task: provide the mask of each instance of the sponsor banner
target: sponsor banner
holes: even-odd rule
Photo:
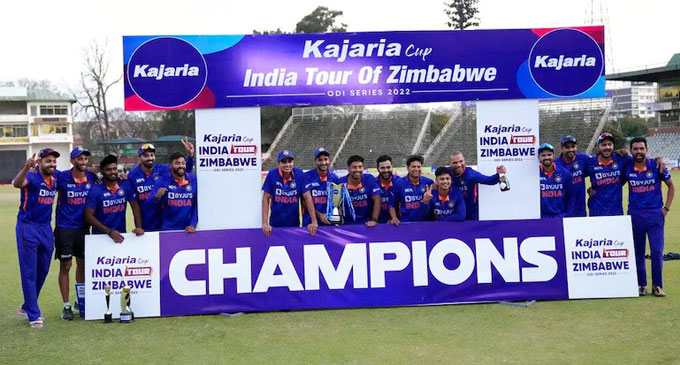
[[[152,294],[133,293],[131,306],[137,317],[206,314],[225,312],[424,305],[456,303],[619,297],[637,297],[637,284],[630,217],[613,217],[552,219],[546,220],[439,222],[406,223],[398,227],[385,224],[370,229],[363,226],[321,227],[316,236],[311,236],[302,228],[275,228],[270,237],[264,237],[259,229],[200,231],[191,235],[180,232],[162,232],[137,238],[127,233],[125,243],[117,245],[106,236],[88,236],[86,277],[87,319],[102,318],[104,311],[103,289],[92,283],[102,280],[99,268],[133,266],[122,262],[141,259],[153,269],[151,278]],[[114,280],[128,282],[137,279],[137,271],[123,271]],[[115,289],[111,308],[116,316],[118,298]]]
[[[632,237],[632,227],[630,216],[606,217],[572,218],[564,220],[566,261],[569,287],[569,297],[573,299],[589,298],[633,297],[638,295],[635,255]],[[616,226],[612,225],[614,218]]]
[[[568,28],[450,31],[372,32],[348,33],[257,35],[163,36],[123,36],[124,58],[125,110],[189,109],[279,105],[384,104],[477,100],[570,97],[604,97],[604,26],[587,26]]]
[[[504,165],[507,170],[506,177],[511,190],[501,191],[499,185],[478,185],[479,199],[479,220],[536,219],[540,218],[539,163],[536,152],[539,142],[539,127],[538,100],[511,100],[509,101],[485,101],[477,103],[477,137],[478,171],[486,175],[495,175],[497,166]]]
[[[131,289],[131,306],[136,317],[152,317],[160,315],[159,264],[159,232],[147,232],[142,236],[138,237],[133,234],[124,234],[125,239],[123,243],[119,244],[114,243],[107,235],[86,235],[85,266],[85,296],[86,308],[85,319],[103,319],[106,311],[105,288],[107,284],[111,287],[110,308],[114,318],[119,318],[121,310],[120,305],[120,294],[123,287],[128,285]]]
[[[252,203],[261,201],[261,153],[260,112],[259,108],[233,108],[229,109],[196,110],[196,139],[197,157],[196,164],[197,178],[199,182],[198,201],[199,229],[251,228],[261,227],[261,205]]]

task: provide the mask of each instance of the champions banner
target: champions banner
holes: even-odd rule
[[[125,110],[190,109],[280,105],[383,104],[475,100],[572,97],[605,97],[604,26],[566,28],[456,31],[424,31],[262,35],[161,36],[124,36]]]
[[[609,217],[506,221],[429,222],[404,224],[398,227],[385,224],[370,228],[363,226],[320,227],[316,236],[310,236],[304,228],[275,228],[270,237],[264,237],[260,229],[200,231],[192,235],[181,232],[150,233],[138,238],[128,233],[123,244],[115,244],[105,235],[87,235],[86,256],[86,319],[102,319],[105,311],[104,289],[107,284],[112,286],[112,303],[118,303],[118,296],[123,286],[131,286],[132,309],[136,317],[205,314],[225,312],[426,305],[453,303],[624,297],[637,297],[637,283],[630,217]],[[115,318],[118,314],[117,307],[112,309]]]

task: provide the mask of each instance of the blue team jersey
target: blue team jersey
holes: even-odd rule
[[[545,172],[542,165],[540,165],[540,179],[541,201],[541,218],[558,217],[566,217],[574,215],[574,208],[572,175],[570,171],[563,167],[553,164],[554,170],[550,173]]]
[[[47,224],[51,223],[52,213],[52,205],[54,201],[56,193],[56,179],[52,175],[45,180],[37,168],[29,172],[26,176],[27,185],[21,188],[20,206],[17,218],[20,222],[24,223]]]
[[[162,208],[160,203],[148,198],[151,196],[151,192],[155,183],[161,176],[166,175],[171,172],[167,164],[155,164],[148,176],[141,167],[141,165],[138,165],[132,169],[128,175],[128,180],[133,185],[140,208],[142,216],[142,228],[146,231],[157,231],[162,229]]]
[[[129,180],[118,180],[116,189],[109,189],[104,182],[93,185],[87,197],[85,208],[94,210],[96,218],[107,227],[112,230],[116,230],[122,233],[126,233],[126,209],[128,202],[133,202],[136,198],[136,194]],[[93,234],[102,234],[104,233],[93,227]]]
[[[322,178],[319,175],[317,169],[313,169],[304,173],[305,181],[305,190],[309,191],[312,197],[312,201],[315,207],[316,211],[325,214],[327,205],[327,183],[329,182],[338,184],[339,177],[334,172],[329,170],[326,177]],[[303,227],[311,223],[311,218],[307,210],[303,208]]]
[[[338,182],[346,184],[355,213],[355,221],[352,217],[348,209],[344,209],[343,214],[345,224],[361,224],[371,220],[371,217],[373,209],[373,197],[381,194],[375,176],[368,174],[362,174],[360,185],[352,186],[348,183],[349,175],[340,178]]]
[[[300,227],[300,204],[303,194],[308,190],[305,190],[305,181],[304,172],[298,168],[293,168],[292,176],[288,179],[284,179],[279,168],[274,168],[269,171],[265,179],[262,190],[272,196],[271,201],[270,225],[273,227]]]
[[[157,192],[161,188],[166,188],[166,192],[159,200],[162,208],[162,230],[183,230],[188,226],[196,227],[198,221],[197,208],[197,182],[195,176],[189,173],[185,173],[185,180],[181,182],[177,181],[171,173],[160,176],[156,182],[148,199],[153,200]]]
[[[404,222],[414,222],[426,220],[426,216],[427,212],[421,208],[421,204],[425,190],[430,185],[434,183],[432,179],[422,176],[419,177],[418,183],[414,184],[411,181],[408,175],[397,180],[395,184],[394,193],[394,201],[393,205],[399,204],[399,208],[400,220]]]
[[[595,189],[595,194],[589,197],[588,204],[591,216],[623,215],[622,200],[622,188],[624,181],[624,172],[633,159],[631,155],[623,157],[614,153],[611,160],[606,163],[600,163],[597,155],[587,160],[586,170],[590,179],[592,188]]]
[[[432,193],[433,197],[428,204],[422,204],[429,220],[438,221],[463,221],[466,217],[466,207],[462,192],[456,188],[451,188],[446,196],[442,196],[437,189],[433,189]]]
[[[586,165],[587,167],[587,161],[591,156],[585,153],[577,153],[572,161],[568,162],[562,156],[555,160],[555,164],[566,169],[571,173],[572,179],[573,193],[570,197],[574,205],[573,207],[574,211],[571,216],[578,217],[586,217],[586,187],[585,176],[587,176]]]
[[[647,158],[643,169],[637,169],[633,162],[627,167],[625,177],[628,183],[629,189],[629,211],[639,209],[658,209],[662,208],[663,204],[661,185],[661,181],[667,181],[671,179],[671,176],[667,169],[660,171],[657,165],[656,160]]]
[[[478,220],[478,188],[477,184],[494,185],[499,183],[499,176],[496,174],[489,176],[484,175],[470,168],[465,167],[461,175],[456,176],[452,169],[451,175],[452,179],[452,186],[461,190],[466,204],[466,220]]]
[[[128,175],[128,179],[132,184],[135,191],[142,215],[142,228],[146,231],[159,231],[162,227],[162,208],[160,204],[152,199],[148,199],[155,183],[159,177],[170,173],[170,167],[166,164],[154,164],[151,172],[147,175],[140,165],[135,166]],[[186,172],[191,172],[193,168],[193,158],[186,158]]]
[[[386,223],[390,219],[389,210],[389,206],[395,206],[394,197],[394,183],[399,179],[399,175],[393,174],[390,183],[384,186],[379,176],[377,180],[380,190],[381,198],[381,206],[379,218],[378,223]]]
[[[72,173],[73,169],[57,172],[57,187],[58,195],[56,215],[56,226],[63,228],[80,228],[84,226],[83,214],[87,197],[90,190],[97,180],[97,176],[89,171],[85,171],[85,177],[81,180],[76,180]]]

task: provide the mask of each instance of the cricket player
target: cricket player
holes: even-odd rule
[[[138,150],[138,155],[141,163],[131,170],[127,178],[132,184],[142,215],[142,228],[146,231],[160,231],[162,228],[162,212],[160,203],[153,199],[149,199],[155,182],[162,176],[170,173],[170,169],[168,165],[155,163],[156,157],[154,144],[149,143],[144,143]],[[188,155],[186,162],[186,171],[191,172],[193,168],[194,145],[186,138],[182,143]]]
[[[635,162],[626,166],[625,175],[629,189],[629,198],[628,213],[631,217],[632,222],[639,290],[639,296],[647,295],[647,284],[645,254],[646,241],[648,236],[651,254],[652,282],[652,295],[659,297],[664,297],[662,274],[664,241],[664,228],[665,218],[670,209],[674,196],[674,185],[669,172],[665,168],[661,170],[655,160],[647,157],[647,142],[645,138],[639,137],[631,139],[630,148]],[[662,180],[668,187],[665,205],[663,201],[661,184]]]
[[[453,174],[452,177],[452,185],[462,191],[466,204],[466,220],[479,220],[478,201],[478,184],[490,185],[494,185],[500,182],[499,174],[506,174],[506,168],[502,165],[497,166],[496,170],[496,174],[489,176],[484,175],[466,166],[464,155],[460,152],[456,151],[450,155],[450,163]]]
[[[13,181],[13,186],[21,190],[19,211],[17,216],[16,235],[19,264],[24,302],[16,314],[21,317],[27,318],[32,328],[42,328],[44,323],[38,303],[38,297],[49,271],[52,253],[54,249],[54,236],[51,229],[52,207],[56,193],[56,180],[54,176],[57,164],[57,158],[61,155],[51,147],[40,150],[37,160],[35,154],[25,162],[24,166],[17,174]]]
[[[394,203],[392,208],[395,212],[399,212],[399,220],[402,222],[412,222],[425,221],[427,217],[427,211],[421,208],[421,203],[424,194],[428,186],[435,182],[431,179],[422,175],[422,165],[424,161],[423,157],[418,155],[412,155],[407,158],[407,176],[397,180],[394,190]]]
[[[317,216],[317,221],[322,225],[331,225],[326,216],[327,202],[327,183],[338,183],[339,178],[334,172],[330,170],[330,152],[326,149],[322,147],[315,150],[314,157],[316,168],[308,171],[304,174],[306,182],[305,189],[310,192]],[[311,223],[311,218],[308,210],[304,209],[303,224],[305,227]]]
[[[602,133],[598,138],[598,154],[587,160],[586,169],[591,182],[591,189],[589,193],[588,205],[591,216],[604,216],[623,215],[622,194],[622,187],[624,182],[623,173],[633,161],[633,157],[629,155],[622,156],[614,152],[614,138],[612,134],[608,133]]]
[[[279,152],[277,159],[278,167],[270,170],[266,177],[262,188],[263,192],[262,201],[262,226],[263,232],[267,237],[271,234],[273,227],[300,227],[300,199],[303,199],[304,206],[310,213],[310,219],[311,223],[306,226],[311,235],[315,234],[318,227],[317,217],[310,192],[305,188],[306,182],[303,170],[294,167],[294,159],[293,154],[290,150],[284,149]]]
[[[63,301],[62,320],[73,320],[74,316],[69,297],[69,274],[72,264],[72,257],[75,256],[77,265],[76,274],[76,283],[84,283],[84,255],[85,235],[89,233],[89,225],[85,223],[83,216],[87,196],[91,188],[97,181],[97,176],[87,170],[90,153],[87,149],[77,146],[70,152],[70,161],[73,167],[65,171],[57,171],[56,180],[58,196],[56,212],[56,226],[54,230],[55,248],[55,259],[60,260],[60,268],[58,278],[58,282]]]
[[[348,175],[340,178],[339,182],[346,184],[355,213],[353,218],[347,208],[343,210],[344,220],[345,224],[363,224],[370,228],[375,226],[378,221],[380,210],[380,189],[373,175],[363,173],[364,169],[364,161],[363,157],[357,155],[353,155],[348,158],[347,164],[348,166]]]
[[[198,222],[197,205],[197,183],[194,175],[186,171],[186,161],[183,155],[179,152],[175,152],[169,156],[169,164],[171,172],[169,174],[161,175],[155,183],[149,198],[161,203],[162,217],[162,231],[177,230],[183,230],[187,233],[194,233]]]
[[[381,205],[378,223],[390,223],[398,225],[400,222],[394,211],[395,217],[391,217],[389,207],[394,204],[394,184],[399,178],[399,176],[393,173],[392,162],[392,158],[387,155],[382,155],[377,158],[376,162],[378,173],[378,181],[381,193]]]
[[[554,156],[554,147],[548,143],[542,143],[538,149],[538,155],[540,172],[541,208],[541,218],[556,218],[569,217],[574,214],[574,207],[575,201],[572,197],[573,193],[572,174],[566,168],[556,165],[553,160]]]
[[[439,167],[435,172],[435,179],[436,183],[427,187],[423,196],[422,205],[429,220],[438,221],[464,221],[466,217],[466,205],[461,191],[457,188],[451,188],[451,170],[445,167]]]
[[[140,210],[135,192],[129,180],[120,180],[118,175],[117,162],[117,157],[113,155],[107,155],[100,163],[100,168],[104,180],[99,184],[94,185],[87,196],[84,214],[85,222],[91,225],[93,234],[106,234],[116,243],[122,243],[124,238],[121,234],[126,232],[126,208],[128,203],[132,206],[135,225],[134,232],[138,237],[144,234]]]
[[[586,168],[587,161],[591,156],[586,153],[578,152],[578,147],[576,137],[569,135],[561,137],[561,155],[554,161],[556,166],[565,168],[571,173],[573,189],[569,199],[573,200],[574,210],[570,216],[577,217],[586,217],[586,191],[585,176],[587,175]]]

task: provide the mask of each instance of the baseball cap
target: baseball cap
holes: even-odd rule
[[[294,159],[293,154],[290,150],[286,149],[282,150],[281,150],[278,155],[277,162],[279,162],[284,159],[289,158]]]
[[[603,141],[608,139],[609,140],[612,142],[615,142],[614,136],[610,133],[602,133],[598,138],[597,143],[598,145],[603,142]]]
[[[572,143],[576,144],[577,142],[576,137],[575,137],[571,135],[566,135],[562,137],[560,142],[561,144],[561,146],[563,146],[568,143]]]
[[[103,169],[103,167],[112,163],[117,163],[117,156],[113,155],[108,155],[101,160],[100,165],[100,169],[104,170]]]
[[[150,151],[155,152],[155,147],[153,144],[149,143],[144,143],[138,150],[138,156],[140,156],[145,153],[143,152]]]
[[[553,152],[554,154],[554,149],[553,145],[552,145],[548,143],[544,143],[539,146],[538,151],[539,155],[543,150],[549,150]]]
[[[70,158],[73,159],[81,155],[90,156],[91,154],[87,149],[80,146],[76,146],[71,152],[70,154]]]
[[[55,150],[56,149],[50,148],[43,148],[45,149],[41,149],[38,155],[39,158],[42,158],[48,155],[52,155],[57,158],[60,157],[60,153]]]
[[[330,154],[328,150],[322,147],[318,148],[317,148],[314,153],[314,158],[318,158],[319,156],[320,155],[325,154],[326,156],[330,156]]]

